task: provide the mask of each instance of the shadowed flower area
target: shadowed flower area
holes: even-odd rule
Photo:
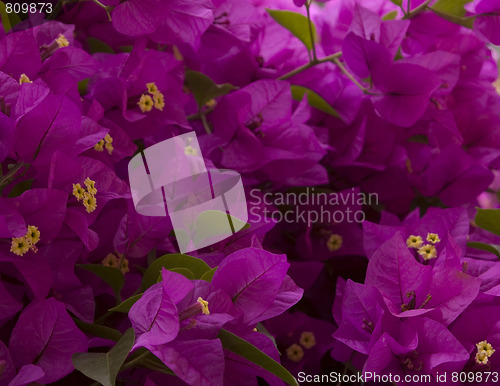
[[[496,0],[56,0],[49,2],[0,2],[0,386],[49,385],[245,386],[314,384],[373,385],[496,385],[500,368],[500,101],[499,89],[500,2]]]

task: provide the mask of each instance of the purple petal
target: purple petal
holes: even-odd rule
[[[155,346],[152,350],[153,354],[156,356],[180,378],[185,382],[191,385],[208,386],[223,386],[224,362],[224,356],[222,346],[219,339],[213,339],[209,340],[203,339],[189,341],[181,342],[174,341],[168,344]]]
[[[228,293],[236,307],[243,313],[242,321],[246,324],[251,324],[261,320],[261,316],[271,307],[275,301],[286,275],[289,265],[286,260],[286,255],[276,255],[266,251],[253,248],[248,248],[235,252],[222,261],[214,275],[212,282],[214,287],[223,289]]]
[[[42,383],[48,383],[55,382],[71,372],[74,368],[71,361],[71,355],[75,352],[83,352],[87,350],[87,340],[85,336],[76,326],[66,311],[64,305],[54,299],[50,298],[32,303],[22,312],[10,338],[9,348],[14,361],[18,367],[28,364],[36,364],[45,372],[45,376],[38,381]]]
[[[160,345],[172,341],[177,335],[179,331],[179,318],[177,308],[163,288],[161,282],[149,288],[137,302],[132,307],[129,312],[129,317],[136,334],[136,341],[133,348],[141,347],[145,347],[151,350],[153,346]]]
[[[15,377],[7,386],[23,386],[31,384],[39,380],[46,375],[43,369],[39,366],[28,364],[21,367],[19,371]]]

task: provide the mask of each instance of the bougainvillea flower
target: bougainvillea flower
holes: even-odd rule
[[[467,352],[457,339],[440,323],[424,317],[406,319],[402,322],[396,319],[389,323],[384,323],[384,333],[372,344],[368,358],[363,369],[363,373],[370,372],[380,374],[397,374],[402,375],[420,373],[430,374],[435,370],[456,371],[462,368],[469,356]],[[436,345],[436,341],[441,343]]]
[[[412,235],[419,236],[425,239],[428,233],[435,233],[440,235],[441,241],[437,246],[438,256],[446,252],[446,247],[448,240],[452,238],[454,243],[460,249],[459,256],[462,257],[466,247],[466,237],[469,227],[469,218],[466,210],[459,208],[442,209],[438,208],[430,208],[421,219],[417,211],[412,211],[402,223],[390,224],[375,224],[369,221],[363,222],[364,240],[364,245],[366,254],[370,259],[376,249],[383,243],[391,238],[400,230],[405,241]]]
[[[22,312],[12,333],[9,345],[9,349],[17,368],[29,364],[33,364],[41,368],[45,374],[39,381],[45,383],[55,382],[69,373],[73,370],[71,355],[75,352],[87,351],[87,338],[76,326],[66,310],[63,304],[52,298],[33,303]]]
[[[325,150],[314,134],[311,128],[306,125],[291,113],[292,102],[291,93],[288,85],[284,82],[265,80],[254,83],[223,98],[212,116],[214,128],[214,135],[220,138],[219,143],[214,142],[213,151],[222,147],[221,162],[222,166],[242,172],[254,172],[258,170],[269,178],[277,178],[279,173],[281,178],[293,176],[305,171],[311,167],[324,156]]]
[[[235,252],[222,261],[214,275],[212,282],[215,288],[223,289],[231,298],[236,308],[242,312],[241,323],[251,325],[280,314],[300,300],[303,291],[297,287],[291,278],[286,275],[289,266],[284,255],[276,255],[266,251],[253,248],[248,248]]]
[[[475,298],[479,292],[480,280],[464,273],[455,268],[445,267],[433,267],[424,265],[417,261],[408,248],[399,232],[375,251],[368,265],[365,284],[374,286],[382,293],[389,309],[395,316],[413,316],[425,314],[429,317],[437,320],[445,325],[451,323]]]

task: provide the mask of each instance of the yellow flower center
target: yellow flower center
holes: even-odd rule
[[[105,266],[116,268],[119,266],[117,257],[112,253],[110,253],[100,262]]]
[[[19,79],[19,84],[28,83],[33,83],[26,74],[21,74],[20,78]]]
[[[422,256],[424,260],[428,260],[433,259],[437,257],[437,251],[434,245],[428,244],[421,246],[418,250],[418,254]]]
[[[95,145],[94,146],[94,150],[101,152],[106,148],[106,149],[110,155],[111,155],[114,149],[113,144],[112,146],[113,138],[108,134],[107,133],[106,136]]]
[[[12,238],[11,248],[10,251],[17,255],[21,256],[25,254],[30,248],[28,241],[23,237],[19,237],[21,238]]]
[[[421,236],[410,235],[406,241],[407,248],[408,247],[417,249],[421,247],[423,243],[423,240]]]
[[[337,234],[332,234],[327,241],[326,245],[330,252],[332,252],[336,251],[340,249],[343,243],[343,237]]]
[[[203,314],[207,315],[211,314],[210,313],[208,306],[208,302],[203,299],[200,297],[198,297],[197,302],[201,304],[202,306],[202,310]]]
[[[150,95],[147,95],[143,94],[140,99],[138,103],[139,106],[142,112],[150,112],[153,108],[154,103]]]
[[[22,237],[12,238],[11,246],[10,251],[17,255],[22,256],[30,250],[36,253],[38,250],[35,244],[39,243],[40,237],[40,232],[36,226],[29,225],[27,229],[26,235]]]
[[[316,343],[315,337],[313,332],[309,332],[305,331],[301,334],[299,341],[299,342],[304,348],[309,349],[317,344]]]
[[[123,274],[129,272],[129,265],[128,261],[123,255],[119,254],[118,253],[118,258],[114,253],[110,253],[100,262],[105,266],[116,268],[120,270]]]
[[[96,208],[96,199],[93,195],[88,192],[85,192],[84,194],[83,203],[84,207],[85,207],[87,212],[89,213],[93,212]]]
[[[292,344],[291,346],[286,349],[286,352],[288,359],[294,362],[298,362],[303,358],[304,354],[304,352],[301,346],[297,344]]]
[[[91,180],[88,176],[84,182],[84,183],[87,189],[88,193],[92,194],[90,195],[94,195],[97,193],[97,189],[95,187],[95,181]]]
[[[78,182],[77,184],[73,184],[73,194],[77,199],[79,202],[82,198],[83,199],[85,191]]]
[[[437,244],[438,243],[441,241],[438,235],[439,234],[433,233],[428,233],[426,239],[429,242],[433,244]]]
[[[146,84],[148,92],[152,95],[153,95],[159,91],[155,83],[156,82],[151,82]]]
[[[60,48],[69,46],[69,42],[63,34],[59,34],[57,38],[54,40],[58,43],[57,44],[59,47]]]
[[[477,363],[481,364],[485,364],[488,363],[488,358],[492,356],[495,352],[497,350],[493,349],[492,345],[485,340],[484,340],[480,342],[476,343],[477,353],[475,358]]]
[[[161,111],[163,111],[164,106],[165,108],[164,96],[161,92],[157,91],[157,92],[153,94],[154,106],[157,109]]]
[[[186,145],[184,151],[186,155],[198,156],[198,150],[190,145]]]
[[[27,232],[25,236],[25,239],[32,245],[34,245],[38,243],[40,239],[40,232],[36,226],[28,226]]]
[[[100,140],[97,144],[94,145],[94,150],[101,152],[104,150],[104,144],[105,144],[104,140]]]

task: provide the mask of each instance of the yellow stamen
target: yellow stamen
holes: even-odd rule
[[[17,238],[12,238],[12,241],[10,251],[17,255],[22,256],[27,252],[28,252],[30,248],[30,244],[29,243],[25,238],[26,237],[19,237]]]
[[[164,95],[160,92],[158,91],[153,95],[154,105],[155,108],[161,111],[163,111],[164,106],[165,108]]]
[[[159,91],[155,83],[156,82],[151,82],[146,84],[148,91],[151,95],[153,95]]]
[[[143,94],[140,99],[138,103],[139,106],[142,112],[150,112],[153,108],[154,103],[150,95]]]
[[[437,257],[437,253],[436,249],[433,245],[429,244],[428,244],[421,246],[418,250],[418,254],[422,256],[424,260],[428,260],[433,259]]]
[[[25,236],[24,236],[26,240],[29,244],[34,245],[38,243],[40,239],[40,232],[36,226],[28,226],[27,232]]]
[[[117,257],[112,253],[110,253],[100,262],[104,265],[110,267],[118,268],[119,266]]]
[[[288,359],[294,362],[298,362],[303,358],[304,354],[304,352],[301,346],[297,344],[292,344],[291,346],[286,349],[286,352]]]
[[[186,155],[198,156],[198,150],[190,145],[186,145],[184,151]]]
[[[478,352],[482,352],[486,353],[487,357],[491,357],[496,350],[494,349],[493,349],[492,345],[485,340],[484,340],[480,342],[476,344],[476,345]]]
[[[91,180],[88,176],[84,182],[85,185],[89,194],[94,195],[97,193],[97,189],[95,187],[95,181]]]
[[[439,234],[433,233],[428,233],[426,239],[429,242],[433,244],[437,244],[438,243],[441,241],[438,235]]]
[[[206,102],[205,106],[208,108],[215,108],[217,104],[216,100],[214,99],[212,99],[207,102]]]
[[[109,155],[111,155],[114,149],[114,148],[112,144],[113,143],[107,142],[106,141],[105,147],[107,150]]]
[[[207,315],[211,314],[210,313],[208,306],[208,302],[203,299],[200,297],[198,297],[197,302],[201,304],[202,306],[202,310],[203,314]]]
[[[93,212],[96,208],[96,200],[95,196],[87,192],[84,193],[83,203],[85,207],[87,212],[89,213]]]
[[[123,275],[124,274],[128,272],[129,272],[129,263],[127,259],[125,257],[121,256],[119,263],[119,268]]]
[[[94,145],[94,150],[101,152],[103,151],[104,147],[104,142],[105,144],[104,140],[100,140],[97,144]]]
[[[313,332],[309,332],[305,331],[301,334],[299,341],[299,342],[304,348],[309,349],[316,345],[315,337]]]
[[[59,34],[57,38],[55,40],[60,48],[69,46],[69,42],[63,34]]]
[[[19,79],[19,84],[28,83],[33,83],[26,74],[21,74],[20,78]]]
[[[109,135],[109,133],[104,137],[104,141],[107,143],[111,143],[113,142],[113,138]]]
[[[332,234],[327,241],[326,245],[330,252],[332,252],[336,251],[340,249],[343,243],[343,237],[337,234]]]
[[[489,360],[487,355],[485,351],[476,353],[475,359],[476,363],[483,365],[487,364]]]
[[[84,198],[85,191],[84,190],[78,182],[77,184],[73,184],[73,194],[77,199],[79,201]]]
[[[406,241],[407,248],[408,247],[417,249],[421,247],[423,243],[423,240],[421,236],[410,235]]]

